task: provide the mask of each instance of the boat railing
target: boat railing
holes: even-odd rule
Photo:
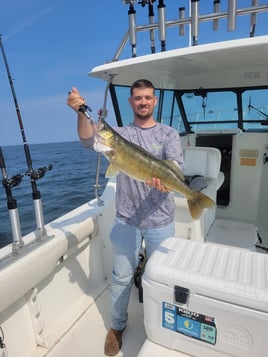
[[[215,0],[212,2],[213,6],[213,12],[203,15],[200,14],[199,5],[199,0],[189,0],[189,16],[186,17],[186,11],[185,7],[179,7],[178,12],[178,19],[174,20],[166,20],[166,6],[163,0],[159,0],[157,8],[158,12],[158,22],[154,22],[154,15],[153,4],[156,0],[123,0],[124,4],[129,5],[128,15],[129,25],[128,29],[113,57],[111,61],[118,61],[129,40],[131,47],[132,57],[137,57],[137,33],[142,32],[148,32],[150,36],[151,53],[155,53],[156,49],[155,42],[155,31],[158,30],[159,39],[161,43],[161,51],[166,51],[166,29],[173,27],[179,27],[179,36],[184,36],[189,32],[190,44],[194,46],[198,45],[199,31],[199,23],[212,21],[212,29],[216,32],[219,28],[219,20],[223,19],[227,19],[227,31],[236,31],[237,17],[245,15],[250,16],[250,20],[249,37],[254,37],[257,23],[257,14],[261,13],[268,12],[268,4],[264,5],[259,5],[257,0],[252,0],[252,6],[241,8],[237,8],[237,0],[229,0],[227,11],[221,11],[220,6],[220,0]],[[136,20],[136,16],[135,3],[144,6],[148,5],[148,13],[149,23],[144,25],[137,25]],[[188,32],[185,31],[188,25]]]

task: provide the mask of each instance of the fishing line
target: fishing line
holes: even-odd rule
[[[99,118],[103,118],[104,119],[107,115],[108,114],[107,107],[108,91],[114,75],[110,75],[105,89],[104,98],[103,108],[99,110],[98,115]],[[98,191],[100,187],[99,183],[100,167],[101,153],[98,153],[97,167],[96,170],[96,179],[94,187],[95,189],[95,195],[98,201],[99,206],[103,206],[104,204],[103,200],[100,199],[100,196]],[[84,104],[79,107],[78,111],[84,114],[90,122],[92,126],[94,122],[94,120],[91,115],[92,110],[89,106]]]
[[[37,228],[37,240],[41,239],[42,236],[46,235],[46,229],[45,229],[43,213],[41,198],[41,194],[37,187],[36,181],[42,177],[43,177],[46,171],[53,169],[51,164],[47,166],[38,168],[37,170],[34,170],[32,166],[32,160],[29,147],[26,138],[25,132],[21,115],[14,87],[13,82],[7,60],[2,42],[2,37],[0,34],[0,45],[7,74],[14,102],[18,120],[24,147],[24,151],[28,168],[28,171],[24,174],[30,177],[32,190],[32,196],[34,203],[35,212]]]

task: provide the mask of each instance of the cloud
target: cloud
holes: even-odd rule
[[[22,32],[26,29],[31,27],[35,24],[39,22],[42,18],[46,17],[49,13],[53,11],[55,9],[52,7],[47,7],[49,8],[45,8],[38,12],[33,14],[32,15],[25,18],[20,22],[13,26],[11,31],[5,35],[5,40],[7,40],[13,37]]]

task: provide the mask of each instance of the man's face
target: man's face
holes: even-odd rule
[[[133,110],[135,116],[139,119],[146,120],[152,117],[154,109],[157,103],[157,98],[154,94],[154,92],[153,88],[135,88],[134,87],[132,96],[129,98],[129,102]]]

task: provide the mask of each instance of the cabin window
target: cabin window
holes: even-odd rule
[[[243,115],[244,125],[244,129],[249,131],[252,130],[260,130],[266,127],[267,129],[268,121],[268,106],[267,102],[268,94],[268,89],[261,89],[257,90],[246,90],[242,95]]]
[[[154,116],[156,120],[164,124],[171,126],[177,130],[181,133],[186,131],[184,123],[182,118],[177,100],[175,100],[175,95],[173,90],[166,90],[164,91],[156,89],[155,93],[158,98],[158,103],[156,107],[155,106]],[[113,86],[111,92],[111,96],[113,103],[114,111],[117,119],[117,123],[119,126],[128,124],[133,121],[133,113],[128,101],[130,95],[130,91],[129,87],[117,86]]]
[[[220,130],[234,128],[238,128],[238,121],[237,98],[235,92],[206,92],[201,89],[196,91],[184,94],[182,98],[184,106],[191,129],[194,132],[209,130]]]
[[[180,111],[178,102],[176,99],[174,91],[170,90],[161,91],[157,90],[156,94],[158,98],[157,117],[157,121],[172,127],[180,133],[186,132],[184,121],[182,120],[182,116]]]
[[[268,93],[268,87],[256,89],[236,88],[227,90],[215,89],[208,90],[201,88],[189,91],[155,89],[158,100],[158,104],[155,109],[154,116],[158,121],[173,127],[181,134],[192,132],[198,133],[210,130],[220,131],[224,130],[233,131],[237,130],[254,131],[252,130],[264,131],[268,131],[268,107],[267,103]],[[110,86],[112,102],[118,126],[129,124],[133,119],[133,113],[128,101],[130,94],[130,87],[118,86]]]
[[[117,124],[120,126],[123,125],[123,126],[128,124],[132,122],[133,120],[133,113],[131,108],[128,102],[128,98],[130,97],[130,89],[131,88],[127,87],[116,86],[111,88],[115,91],[111,93],[111,97],[113,102],[114,109],[117,120]]]

